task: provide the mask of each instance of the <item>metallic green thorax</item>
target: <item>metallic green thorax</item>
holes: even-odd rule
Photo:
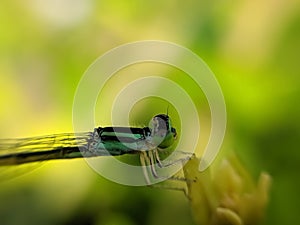
[[[171,126],[170,118],[167,115],[161,114],[156,116],[152,119],[150,127],[138,128],[117,127],[113,127],[97,128],[97,132],[98,136],[96,142],[95,151],[104,149],[111,155],[118,155],[132,153],[137,153],[140,151],[148,151],[155,148],[166,148],[173,144],[174,140],[176,136],[176,129]]]

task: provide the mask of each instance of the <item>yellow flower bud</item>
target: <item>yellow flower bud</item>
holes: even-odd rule
[[[238,159],[235,157],[224,158],[218,166],[212,171],[208,169],[202,172],[198,171],[200,159],[194,156],[193,156],[187,164],[183,168],[188,188],[187,196],[190,200],[191,208],[197,225],[254,225],[258,224],[263,218],[265,208],[268,202],[268,194],[271,183],[271,177],[266,173],[261,173],[257,185],[253,180],[250,175],[240,163]]]

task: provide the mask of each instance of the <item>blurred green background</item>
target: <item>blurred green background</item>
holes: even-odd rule
[[[0,138],[32,136],[62,132],[72,132],[72,106],[74,94],[79,81],[85,70],[98,56],[119,45],[138,40],[155,39],[174,42],[190,49],[204,59],[214,72],[223,90],[228,112],[228,127],[223,150],[234,150],[256,178],[261,170],[268,171],[273,178],[270,203],[267,212],[265,224],[295,224],[300,221],[298,211],[300,207],[299,154],[300,126],[300,74],[299,63],[300,41],[300,2],[296,0],[236,1],[128,1],[58,0],[52,1],[28,0],[24,1],[1,1],[0,6]],[[187,200],[181,192],[143,187],[127,187],[108,181],[92,171],[82,159],[69,161],[56,161],[47,163],[34,171],[21,177],[0,184],[0,225],[31,224],[122,224],[126,225],[141,224],[194,224],[190,212]]]

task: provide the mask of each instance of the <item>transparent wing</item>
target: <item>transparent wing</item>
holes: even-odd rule
[[[92,132],[85,132],[76,134],[72,133],[67,133],[50,135],[35,137],[15,139],[0,139],[0,180],[5,180],[10,179],[31,171],[42,165],[41,161],[52,159],[59,158],[60,153],[65,149],[77,148],[81,146],[88,146],[89,143],[93,134]]]
[[[38,152],[51,150],[56,149],[60,147],[74,147],[80,145],[87,145],[89,140],[93,134],[92,132],[86,132],[77,134],[71,133],[66,133],[50,135],[34,137],[15,139],[0,139],[0,157],[6,154],[18,153],[27,152]],[[0,164],[1,167],[1,161]]]

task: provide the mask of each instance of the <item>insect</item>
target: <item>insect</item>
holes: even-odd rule
[[[161,168],[164,166],[159,157],[159,151],[163,151],[174,143],[177,135],[176,129],[172,126],[170,117],[165,114],[160,114],[152,117],[149,127],[137,128],[139,127],[101,127],[95,128],[93,132],[86,132],[74,134],[70,133],[57,134],[44,136],[18,139],[4,139],[0,140],[0,166],[6,166],[17,165],[34,162],[50,160],[105,156],[117,156],[127,154],[140,154],[140,161],[144,171],[146,181],[150,183],[146,169],[146,165],[150,165],[153,176],[158,178],[154,164],[158,164]]]

